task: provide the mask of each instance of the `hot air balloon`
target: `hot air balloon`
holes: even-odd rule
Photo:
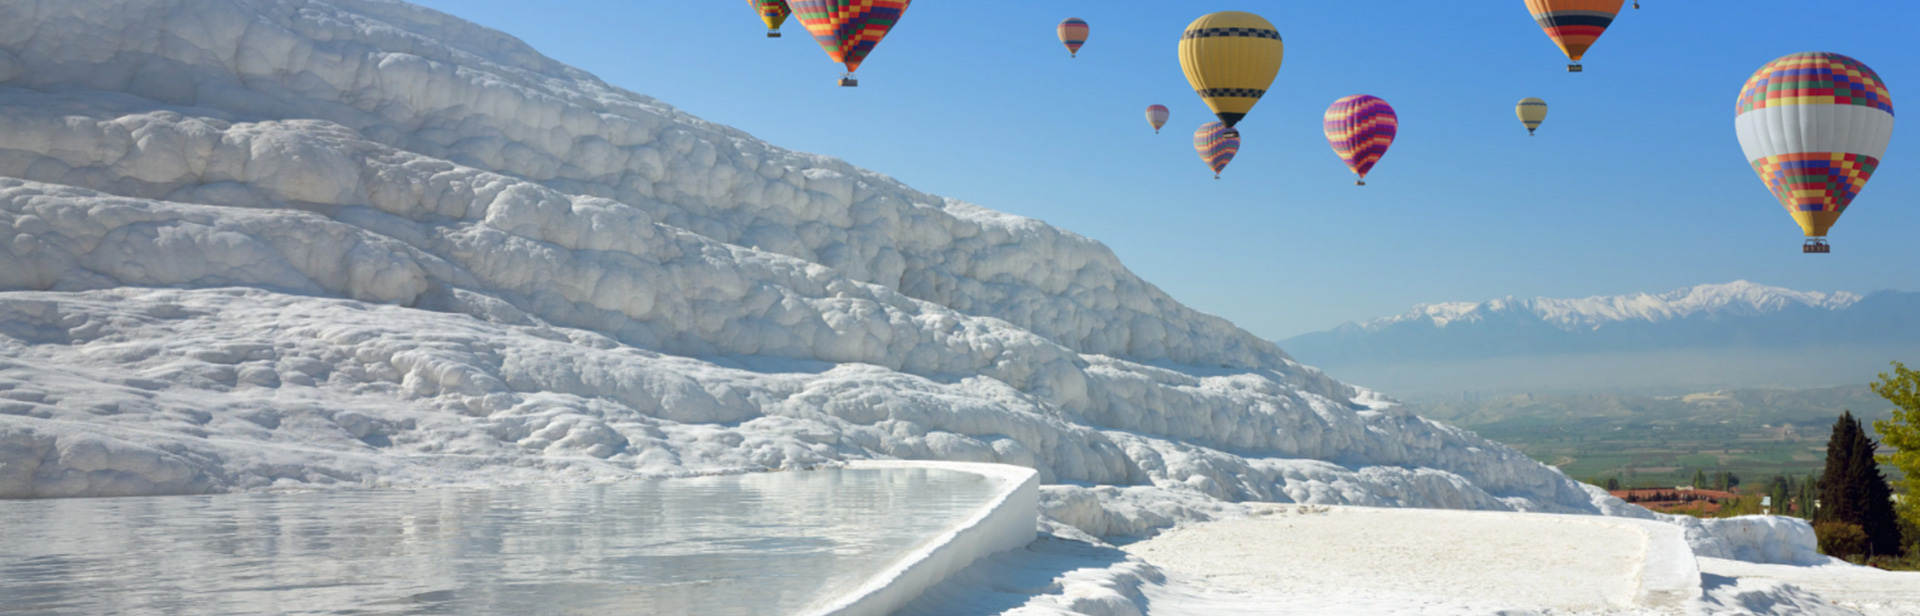
[[[1205,15],[1192,22],[1184,32],[1179,47],[1179,59],[1188,81],[1224,125],[1230,128],[1243,118],[1265,93],[1275,78],[1283,60],[1284,46],[1279,33],[1270,22],[1253,13],[1226,11]]]
[[[1202,159],[1215,173],[1218,180],[1220,173],[1233,159],[1240,145],[1240,136],[1237,130],[1220,122],[1211,122],[1200,127],[1194,134],[1194,147]]]
[[[1572,62],[1568,66],[1568,72],[1582,72],[1580,61],[1588,49],[1603,33],[1615,18],[1625,0],[1526,0],[1526,5],[1536,21]]]
[[[1855,59],[1835,53],[1811,52],[1786,55],[1763,66],[1747,81],[1737,101],[1735,128],[1744,154],[1761,179],[1805,232],[1804,252],[1823,253],[1831,251],[1824,237],[1875,172],[1890,140],[1895,118],[1888,89],[1875,72]]]
[[[1069,18],[1060,23],[1057,28],[1057,33],[1060,40],[1070,52],[1070,57],[1077,57],[1077,52],[1084,44],[1088,37],[1089,29],[1087,22],[1078,18]]]
[[[1323,117],[1324,133],[1335,152],[1359,178],[1355,185],[1365,186],[1365,176],[1386,152],[1397,134],[1397,115],[1386,101],[1370,95],[1354,95],[1340,98],[1328,108]]]
[[[759,13],[768,29],[766,36],[770,38],[781,38],[779,29],[791,12],[786,0],[748,0],[749,4]]]
[[[1146,111],[1146,118],[1155,130],[1156,135],[1166,123],[1170,116],[1170,111],[1166,106],[1156,104],[1148,107]]]
[[[1534,132],[1548,115],[1548,106],[1544,101],[1538,98],[1529,97],[1523,99],[1516,105],[1515,112],[1518,118],[1529,131],[1529,135],[1533,136]]]
[[[840,86],[852,87],[859,84],[853,74],[882,38],[887,35],[907,9],[912,0],[791,0],[790,5],[801,22],[833,60],[845,64],[847,71],[840,80]]]

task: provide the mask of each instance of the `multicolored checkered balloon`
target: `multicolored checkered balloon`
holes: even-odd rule
[[[1323,117],[1324,133],[1335,152],[1359,178],[1357,185],[1364,185],[1368,173],[1389,148],[1397,134],[1397,117],[1392,107],[1383,100],[1370,95],[1353,95],[1339,99],[1328,108]]]
[[[844,64],[849,74],[855,72],[878,43],[891,31],[912,0],[791,0],[790,4],[796,16],[833,60]]]
[[[1858,60],[1835,53],[1811,52],[1786,55],[1763,66],[1748,80],[1736,103],[1736,131],[1744,154],[1762,180],[1809,237],[1824,237],[1878,168],[1889,143],[1895,119],[1890,94],[1880,76]]]

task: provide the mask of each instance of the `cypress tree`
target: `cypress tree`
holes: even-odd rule
[[[1820,481],[1820,519],[1846,522],[1860,526],[1867,539],[1868,555],[1898,555],[1901,549],[1900,532],[1891,501],[1891,489],[1878,467],[1874,455],[1877,444],[1869,438],[1857,419],[1847,411],[1837,421],[1829,441],[1826,467]]]
[[[1859,485],[1858,492],[1862,500],[1860,525],[1867,536],[1870,555],[1899,555],[1902,550],[1900,530],[1891,498],[1891,487],[1879,469],[1874,453],[1878,444],[1868,438],[1862,429],[1856,449],[1859,453],[1852,461],[1852,476]]]
[[[1845,521],[1858,524],[1857,491],[1858,484],[1848,477],[1856,443],[1855,435],[1860,429],[1858,421],[1847,411],[1837,419],[1827,444],[1825,466],[1819,481],[1817,519]]]

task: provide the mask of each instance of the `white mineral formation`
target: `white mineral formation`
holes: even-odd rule
[[[815,465],[878,458],[997,462],[1035,467],[1046,484],[1043,507],[1057,520],[1098,535],[1140,534],[1244,500],[1599,513],[1578,483],[1508,447],[1398,411],[1386,397],[1336,382],[1226,321],[1185,307],[1127,271],[1104,245],[1042,223],[919,192],[844,161],[780,149],[549,60],[509,36],[409,4],[379,0],[11,0],[0,4],[0,498],[148,495],[290,487],[568,481]]]

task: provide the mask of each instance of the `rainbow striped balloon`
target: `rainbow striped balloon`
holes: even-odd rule
[[[1146,118],[1157,134],[1166,123],[1170,117],[1170,110],[1163,105],[1155,104],[1149,106],[1146,110]]]
[[[1382,99],[1369,95],[1353,95],[1339,99],[1330,106],[1323,116],[1324,133],[1334,151],[1359,178],[1356,184],[1364,186],[1367,174],[1386,152],[1397,134],[1397,117],[1391,106]]]
[[[1894,113],[1888,87],[1873,70],[1853,58],[1835,53],[1813,52],[1787,55],[1764,65],[1750,77],[1736,102],[1736,132],[1745,156],[1765,184],[1810,238],[1824,237],[1875,172],[1888,147],[1894,124]]]
[[[1089,29],[1087,22],[1078,18],[1069,18],[1058,24],[1057,33],[1060,40],[1070,52],[1070,57],[1077,57],[1077,52],[1084,44],[1088,37]]]
[[[795,15],[813,36],[834,62],[843,63],[849,73],[855,72],[881,39],[887,35],[907,9],[912,0],[791,0],[790,5]]]
[[[1238,151],[1241,139],[1237,130],[1220,122],[1211,122],[1200,127],[1194,134],[1194,146],[1201,159],[1215,172],[1217,180],[1221,172],[1231,161]]]

